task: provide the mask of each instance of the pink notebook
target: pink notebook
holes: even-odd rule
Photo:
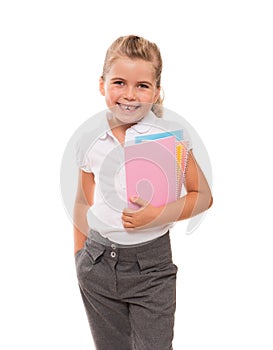
[[[138,206],[130,202],[130,197],[135,195],[144,199],[154,206],[158,207],[170,202],[175,201],[177,197],[177,184],[176,161],[176,140],[175,136],[160,139],[124,147],[125,155],[125,159],[126,181],[128,206],[133,209],[138,209]]]

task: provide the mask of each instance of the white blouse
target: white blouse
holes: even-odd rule
[[[126,185],[124,153],[124,148],[115,137],[112,133],[108,122],[109,114],[105,113],[105,118],[103,118],[100,126],[91,132],[87,133],[79,140],[77,152],[77,159],[78,167],[86,172],[93,172],[96,184],[95,189],[94,203],[87,212],[87,219],[90,229],[99,232],[103,237],[120,244],[132,245],[146,242],[164,235],[172,225],[171,224],[145,229],[137,229],[133,231],[127,231],[123,226],[121,218],[123,210],[128,207],[126,191]],[[163,118],[158,118],[150,111],[145,117],[136,124],[126,130],[125,139],[125,145],[132,144],[136,136],[153,134],[180,129],[179,123],[167,121]],[[183,127],[183,141],[186,141],[191,149],[191,142],[186,130]]]

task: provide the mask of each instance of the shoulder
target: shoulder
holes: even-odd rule
[[[109,131],[109,125],[107,121],[107,116],[105,112],[103,112],[91,118],[84,123],[84,127],[82,131],[83,132],[78,133],[79,135],[77,139],[77,148],[79,149],[85,154],[97,143],[106,139],[107,132]]]
[[[185,119],[176,114],[174,116],[173,114],[168,112],[169,111],[165,111],[162,117],[158,117],[154,116],[152,127],[149,132],[149,133],[153,134],[162,133],[170,133],[176,136],[178,140],[185,141],[187,144],[189,149],[193,148],[192,147],[191,135],[188,127],[188,123],[185,120]]]
[[[96,124],[94,121],[94,118],[90,118],[84,125],[84,127],[78,134],[76,138],[75,146],[76,160],[77,165],[82,169],[89,172],[90,170],[86,164],[90,164],[90,155],[95,146],[96,148],[99,143],[103,143],[106,137],[105,137],[107,130],[106,124],[104,119],[96,120]],[[99,117],[102,118],[102,116]]]

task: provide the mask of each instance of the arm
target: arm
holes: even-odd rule
[[[87,213],[88,209],[92,206],[95,186],[94,176],[92,173],[88,173],[81,170],[80,169],[78,179],[78,186],[75,200],[74,211],[74,255],[83,247],[87,237],[89,229],[87,221]]]
[[[157,208],[147,203],[140,198],[132,199],[133,202],[138,204],[142,207],[136,211],[125,209],[122,216],[122,219],[124,223],[124,227],[128,229],[133,229],[144,226],[147,227],[162,225],[173,222],[190,218],[208,209],[212,204],[212,195],[206,179],[202,171],[196,161],[192,152],[190,152],[189,155],[185,180],[185,186],[187,194],[176,201],[161,207]]]

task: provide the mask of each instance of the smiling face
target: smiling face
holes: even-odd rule
[[[100,78],[100,93],[104,96],[108,107],[112,112],[115,119],[123,124],[132,124],[137,122],[146,115],[159,96],[160,90],[156,85],[155,75],[155,71],[152,63],[141,59],[132,59],[123,57],[116,59],[104,79]]]

